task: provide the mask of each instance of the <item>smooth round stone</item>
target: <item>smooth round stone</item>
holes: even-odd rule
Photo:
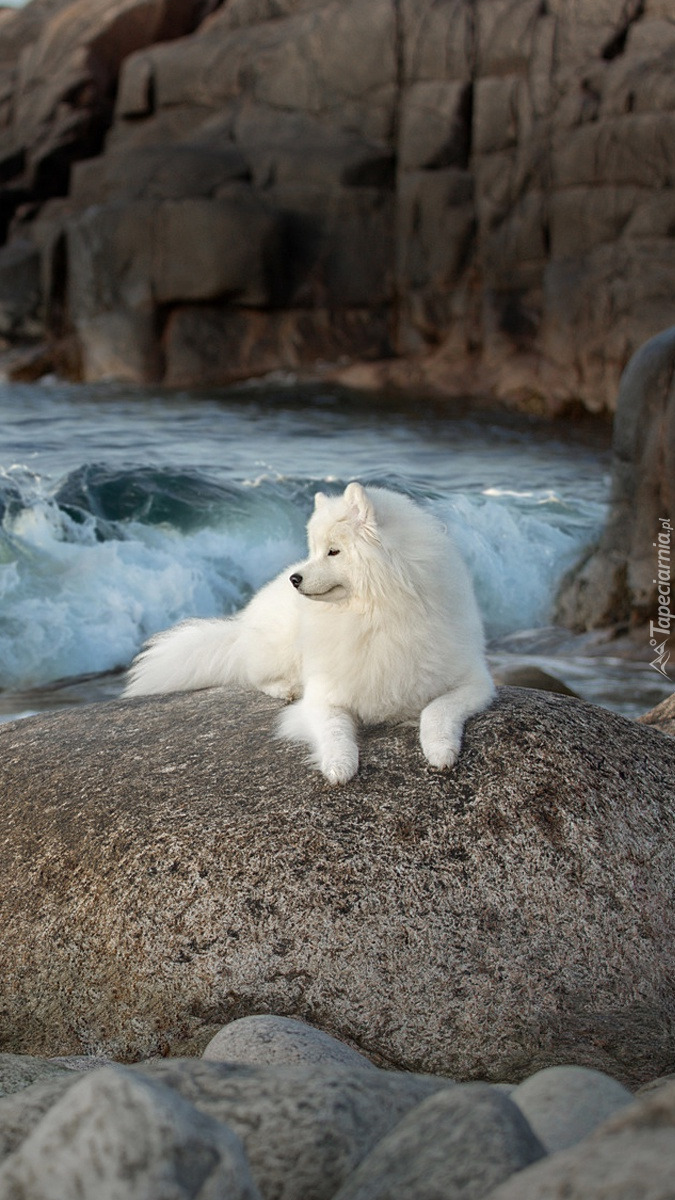
[[[0,1165],[0,1196],[29,1197],[33,1200],[58,1200],[78,1196],[103,1200],[206,1200],[260,1200],[240,1140],[225,1124],[199,1111],[173,1090],[116,1065],[85,1074],[54,1104],[14,1152]]]
[[[647,1094],[616,1112],[587,1138],[566,1150],[550,1155],[507,1180],[489,1195],[489,1200],[622,1200],[671,1200],[675,1193],[675,1086],[671,1085]]]
[[[237,1020],[223,1027],[210,1041],[203,1052],[202,1058],[213,1061],[244,1063],[261,1065],[319,1063],[331,1063],[346,1066],[373,1069],[373,1064],[364,1056],[344,1043],[300,1020],[272,1015],[257,1015]]]
[[[604,1073],[583,1067],[568,1065],[543,1069],[524,1081],[510,1093],[510,1098],[519,1108],[547,1150],[552,1152],[573,1146],[591,1133],[617,1110],[632,1102],[634,1096],[622,1085]]]
[[[442,1091],[426,1099],[405,1116],[388,1135],[381,1139],[335,1196],[334,1200],[435,1200],[479,1200],[512,1175],[542,1158],[545,1150],[520,1111],[503,1092],[484,1084],[466,1084]]]

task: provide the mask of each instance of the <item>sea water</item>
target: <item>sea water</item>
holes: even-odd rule
[[[647,665],[587,653],[586,643],[552,627],[555,594],[562,577],[599,533],[606,515],[609,475],[608,436],[587,424],[552,426],[536,420],[472,413],[466,404],[453,411],[424,399],[390,400],[289,381],[204,393],[134,391],[117,386],[0,385],[0,720],[63,704],[114,696],[122,689],[122,671],[149,635],[186,617],[233,613],[268,579],[306,554],[304,529],[316,490],[339,491],[352,479],[402,490],[436,513],[458,543],[473,576],[495,666],[531,662],[555,673],[584,696],[629,714],[642,712],[671,690]]]

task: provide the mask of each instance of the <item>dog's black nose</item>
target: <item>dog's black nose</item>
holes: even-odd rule
[[[299,588],[299,587],[302,582],[302,574],[295,573],[290,576],[290,581],[295,588]]]

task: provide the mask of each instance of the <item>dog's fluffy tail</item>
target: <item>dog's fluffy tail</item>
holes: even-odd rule
[[[237,618],[189,620],[153,637],[134,661],[129,671],[123,696],[127,698],[144,695],[194,690],[234,682],[233,649],[237,632]]]

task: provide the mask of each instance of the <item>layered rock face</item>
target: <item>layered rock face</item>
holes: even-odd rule
[[[11,241],[0,256],[0,333],[32,337],[47,329],[63,368],[85,379],[116,377],[181,385],[213,383],[316,363],[399,361],[348,376],[355,381],[419,383],[450,391],[488,388],[512,402],[558,408],[575,399],[596,410],[612,407],[620,372],[635,347],[670,322],[675,276],[673,176],[675,92],[671,67],[675,22],[664,0],[546,0],[227,0],[213,12],[195,0],[96,0],[92,3],[33,0],[25,11],[5,16],[0,27],[0,62],[4,61],[3,206]]]

